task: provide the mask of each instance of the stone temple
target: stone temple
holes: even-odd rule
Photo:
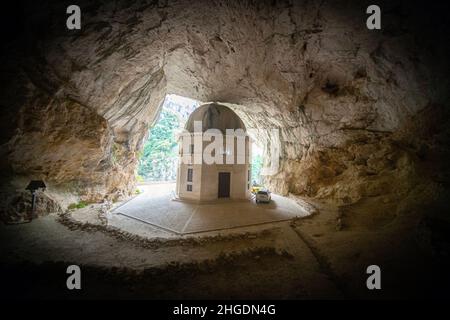
[[[448,298],[450,285],[450,53],[450,1],[355,0],[141,0],[17,1],[2,2],[0,88],[0,269],[3,293],[10,298],[27,298],[196,299],[399,299]],[[178,184],[141,184],[136,173],[151,127],[155,125],[169,93],[208,104],[195,111],[187,125],[185,136],[194,139],[208,128],[243,128],[259,144],[260,184],[274,194],[270,204],[231,200],[248,196],[248,158],[244,164],[179,163]],[[65,262],[82,267],[82,291],[68,290],[63,284]],[[81,9],[81,31],[66,28],[68,3],[76,3]],[[367,267],[375,264],[381,268],[381,290],[367,289]],[[367,28],[369,4],[375,3],[381,9],[381,30]],[[264,217],[279,220],[282,215],[299,212],[298,205],[311,213],[308,217],[261,224]],[[43,181],[46,187],[36,191],[34,202],[28,186],[32,181]],[[180,158],[196,158],[189,145],[181,150]],[[232,154],[226,148],[214,152],[223,159]],[[210,151],[212,140],[203,142],[199,151]],[[195,120],[203,120],[199,134],[194,131]],[[174,195],[191,201],[171,201]],[[256,147],[251,150],[256,161]]]
[[[186,123],[184,132],[179,136],[180,156],[177,178],[176,192],[178,199],[200,201],[212,201],[219,198],[246,199],[250,197],[250,153],[251,149],[250,138],[247,134],[245,125],[236,113],[226,106],[214,103],[208,103],[201,106],[192,113]]]

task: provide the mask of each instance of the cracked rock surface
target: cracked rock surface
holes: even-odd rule
[[[272,191],[330,199],[338,203],[351,203],[365,197],[394,194],[401,196],[418,183],[437,183],[449,177],[444,169],[438,175],[432,168],[442,168],[448,156],[445,146],[448,141],[447,111],[448,99],[448,32],[436,32],[430,23],[443,15],[425,16],[411,11],[407,5],[383,3],[383,30],[370,32],[365,26],[365,3],[346,1],[193,1],[171,0],[166,1],[78,1],[82,11],[82,30],[74,31],[65,30],[65,4],[28,4],[22,8],[27,14],[19,35],[6,41],[2,54],[0,103],[2,108],[1,166],[3,191],[21,189],[31,179],[43,179],[49,184],[49,191],[64,206],[74,197],[95,201],[125,197],[133,191],[137,154],[166,94],[172,93],[204,101],[215,101],[227,104],[241,116],[247,128],[256,128],[255,135],[265,148],[267,167],[274,149],[279,150],[279,166],[264,178]]]

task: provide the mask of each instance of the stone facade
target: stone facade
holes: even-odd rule
[[[179,199],[201,201],[213,201],[219,198],[242,199],[249,198],[251,158],[251,143],[250,138],[245,132],[245,127],[242,121],[231,109],[222,105],[212,103],[203,105],[193,112],[186,123],[185,130],[179,137],[180,153],[180,158],[177,177],[177,184],[176,191]],[[205,141],[204,137],[211,129],[217,132],[223,140],[217,150],[212,150],[209,145],[215,142],[216,136]],[[214,156],[214,163],[204,160],[207,154]],[[200,130],[196,131],[194,127],[197,120]],[[196,141],[201,141],[198,148],[194,147]],[[242,149],[238,150],[240,142]],[[194,159],[201,159],[200,163]],[[231,128],[232,132],[226,131]],[[215,156],[218,151],[219,155]]]

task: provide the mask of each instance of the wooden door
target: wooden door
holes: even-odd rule
[[[218,197],[221,198],[226,198],[230,197],[230,173],[228,172],[219,172],[218,191]]]

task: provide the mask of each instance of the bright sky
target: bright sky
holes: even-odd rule
[[[168,94],[167,97],[170,100],[178,104],[183,105],[187,105],[198,104],[199,102],[199,101],[192,99],[180,96],[173,94]]]
[[[255,142],[253,142],[252,147],[252,154],[255,155],[262,155],[263,151],[263,149],[258,146]]]

